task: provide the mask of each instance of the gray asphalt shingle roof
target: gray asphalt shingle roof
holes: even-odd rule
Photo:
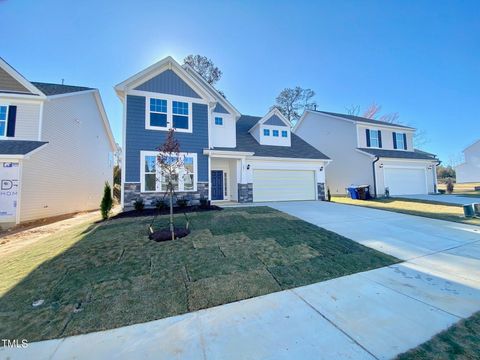
[[[413,159],[418,160],[437,160],[436,155],[419,150],[409,151],[395,150],[367,148],[357,148],[360,150],[375,156],[387,158]]]
[[[414,128],[407,126],[399,124],[391,123],[383,121],[361,117],[353,115],[344,114],[331,112],[316,110],[312,110],[312,111],[329,115],[340,117],[351,120],[364,123],[373,124],[392,126],[408,129],[414,129]]]
[[[45,144],[48,142],[37,141],[23,140],[0,140],[0,155],[25,155]]]
[[[94,90],[93,88],[78,86],[66,85],[49,83],[35,82],[31,83],[46,95],[49,96],[77,92],[89,90]]]
[[[260,145],[248,131],[261,119],[261,117],[242,115],[236,124],[237,147],[233,148],[214,147],[215,150],[231,151],[254,152],[254,156],[269,157],[294,158],[317,159],[326,160],[330,159],[326,155],[316,149],[291,132],[291,147],[282,146]]]

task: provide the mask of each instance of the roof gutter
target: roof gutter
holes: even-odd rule
[[[380,159],[378,156],[375,156],[375,160],[372,163],[373,178],[374,188],[374,196],[376,199],[377,195],[377,191],[376,176],[375,166],[376,162]]]

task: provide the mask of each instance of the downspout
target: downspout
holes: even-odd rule
[[[377,156],[375,156],[375,160],[372,163],[373,176],[374,188],[374,197],[377,198],[377,190],[376,177],[375,164],[379,159],[379,157]]]

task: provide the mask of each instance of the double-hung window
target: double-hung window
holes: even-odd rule
[[[279,135],[279,131],[277,130],[273,130],[272,133],[274,137],[278,137]]]
[[[162,99],[150,98],[150,126],[152,127],[167,128],[168,123],[167,118],[167,100]]]
[[[404,133],[395,133],[396,146],[395,149],[406,149],[405,142],[405,140],[404,142],[405,137]]]
[[[268,129],[263,129],[263,135],[266,136],[270,136],[270,130]]]
[[[176,129],[189,129],[189,104],[186,102],[172,101],[172,123],[173,121],[172,127]]]
[[[370,143],[370,147],[374,147],[379,148],[380,146],[380,141],[379,130],[371,130],[369,131]]]
[[[0,106],[0,137],[4,137],[6,136],[7,128],[8,110],[8,107],[6,106]]]
[[[157,153],[149,151],[142,151],[141,161],[143,170],[142,175],[141,192],[164,192],[168,191],[168,184],[171,180],[175,191],[196,191],[197,162],[197,158],[196,154],[182,153],[178,155],[182,157],[183,166],[175,170],[170,180],[170,174],[163,172],[161,168],[157,163]],[[177,160],[175,158],[171,158],[172,162]]]

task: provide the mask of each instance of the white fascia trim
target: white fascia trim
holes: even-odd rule
[[[48,100],[54,100],[60,98],[78,95],[80,95],[97,92],[99,90],[95,89],[88,89],[90,90],[85,90],[73,92],[71,92],[60,94],[48,96],[47,97]]]
[[[45,98],[45,94],[42,92],[30,82],[11,66],[3,59],[0,56],[0,67],[1,67],[11,76],[33,94],[35,94],[43,98]]]
[[[149,80],[167,70],[172,70],[195,91],[205,100],[209,103],[212,103],[216,101],[201,84],[178,63],[170,56],[165,58],[154,64],[117,85],[114,88],[118,96],[122,98],[125,92],[132,90],[139,85]]]
[[[270,157],[252,156],[248,159],[251,160],[261,160],[276,161],[280,161],[301,162],[310,162],[314,163],[317,162],[321,162],[328,163],[332,161],[331,159],[316,159],[302,158],[298,158]]]
[[[108,138],[111,146],[112,152],[113,152],[117,151],[117,145],[113,135],[109,121],[101,97],[99,90],[95,90],[94,95],[98,109],[99,109],[107,135]]]
[[[236,151],[218,150],[214,150],[204,149],[203,152],[204,155],[207,155],[215,157],[217,156],[220,157],[226,157],[239,158],[247,156],[253,156],[255,152],[246,152]]]
[[[394,125],[380,124],[371,123],[359,121],[353,121],[357,124],[355,125],[362,127],[377,130],[382,130],[382,128],[386,128],[390,129],[399,130],[399,132],[406,133],[413,133],[417,130],[414,128],[407,127],[407,128],[399,126]],[[340,117],[335,117],[338,118]]]
[[[253,126],[249,130],[250,133],[257,127],[261,125],[271,118],[271,116],[276,115],[280,118],[289,129],[291,129],[291,124],[277,108],[273,108]]]
[[[191,75],[197,79],[197,81],[201,82],[206,89],[211,92],[211,93],[222,105],[223,106],[231,111],[235,117],[236,121],[237,120],[239,119],[241,115],[239,111],[226,99],[210,84],[192,68],[188,64],[184,64],[183,66]]]

